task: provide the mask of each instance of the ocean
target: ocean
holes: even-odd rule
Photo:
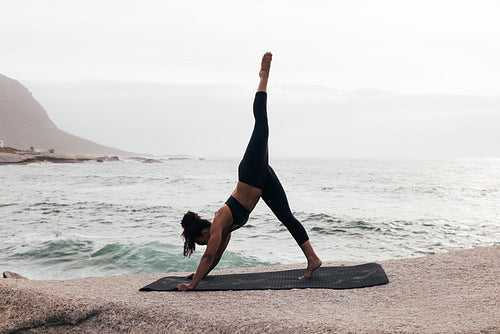
[[[191,258],[183,258],[180,219],[187,210],[192,210],[211,220],[216,210],[223,204],[235,187],[239,160],[233,159],[188,159],[182,160],[158,157],[162,163],[147,164],[131,160],[103,163],[59,164],[44,163],[0,166],[0,271],[13,271],[32,279],[64,279],[98,276],[195,271],[204,249],[202,245]],[[500,159],[382,160],[277,159],[270,161],[285,188],[292,211],[303,224],[318,255],[325,261],[378,261],[387,259],[415,257],[455,250],[500,243]],[[287,231],[261,200],[251,215],[247,224],[235,232],[218,268],[233,268],[306,262],[301,251]]]

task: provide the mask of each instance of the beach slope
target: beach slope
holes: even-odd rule
[[[136,276],[104,277],[57,281],[43,281],[19,279],[0,279],[0,333],[72,332],[77,333],[117,333],[122,332],[155,333],[296,333],[303,332],[362,333],[498,333],[500,329],[499,285],[500,281],[500,246],[496,245],[417,258],[380,261],[390,281],[387,285],[351,290],[327,290],[323,289],[207,292],[138,292],[139,288],[166,275],[156,274]],[[274,267],[221,270],[214,273],[250,272],[300,268],[305,265],[289,265]],[[356,264],[330,262],[325,265]]]

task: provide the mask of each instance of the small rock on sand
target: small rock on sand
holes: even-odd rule
[[[4,271],[3,274],[3,278],[12,279],[27,279],[27,278],[17,273],[12,272],[8,271]]]

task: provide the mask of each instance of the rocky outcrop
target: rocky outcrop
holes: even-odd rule
[[[21,84],[17,81],[0,74],[0,140],[4,141],[5,145],[19,149],[27,149],[31,147],[42,149],[53,149],[60,154],[71,155],[79,154],[96,155],[117,155],[126,156],[131,155],[131,153],[98,144],[88,140],[72,135],[57,128],[41,105],[37,102],[29,91]]]
[[[121,161],[117,156],[103,156],[99,157],[87,156],[71,156],[52,153],[43,153],[27,151],[23,151],[10,148],[0,148],[0,165],[15,164],[26,164],[38,162],[67,163],[76,163],[92,161],[99,162]]]
[[[142,162],[143,163],[162,163],[162,161],[155,159],[150,158],[136,157],[130,157],[127,159],[129,159]]]

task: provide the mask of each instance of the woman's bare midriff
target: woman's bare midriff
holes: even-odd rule
[[[235,190],[233,191],[232,196],[248,210],[251,212],[257,204],[262,194],[262,190],[248,184],[242,182],[238,182]]]
[[[238,182],[235,190],[233,191],[232,196],[250,212],[254,209],[260,198],[262,194],[262,190],[242,182]],[[225,203],[216,213],[214,219],[214,223],[222,223],[223,227],[223,235],[231,232],[242,227],[242,225],[237,224],[233,224],[232,219],[232,215],[231,211]]]

